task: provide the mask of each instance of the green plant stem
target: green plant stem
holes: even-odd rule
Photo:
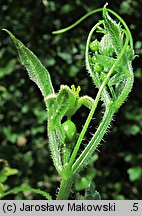
[[[74,23],[71,25],[63,29],[57,30],[58,31],[53,31],[52,34],[60,34],[65,32],[75,27],[88,17],[93,14],[98,12],[102,11],[102,8],[98,8],[100,9],[96,9],[86,14]]]
[[[78,158],[75,162],[72,167],[72,170],[74,173],[78,171],[82,166],[84,163],[85,165],[87,164],[87,160],[90,158],[97,147],[102,139],[112,119],[114,112],[115,112],[112,105],[110,105],[106,110],[104,114],[103,118],[96,132],[92,138],[89,143]]]
[[[68,171],[68,172],[65,173],[67,174],[62,175],[62,178],[59,191],[56,199],[59,200],[67,200],[70,194],[72,185],[74,180],[74,174],[72,172]]]

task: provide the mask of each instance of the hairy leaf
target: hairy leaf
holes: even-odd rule
[[[48,118],[48,131],[49,145],[53,161],[54,165],[59,173],[62,171],[62,166],[60,152],[60,148],[59,150],[61,143],[59,139],[59,134],[58,136],[60,129],[59,123],[58,125],[57,123],[56,129],[52,130],[51,131],[51,126],[49,125],[52,125],[51,118]],[[54,94],[52,94],[45,98],[46,107],[47,105],[48,117],[54,116],[53,115],[55,101],[57,96]],[[58,129],[58,133],[57,131]]]
[[[87,96],[80,97],[78,101],[78,105],[77,109],[78,109],[83,105],[91,110],[94,102],[94,99],[86,95]]]
[[[89,184],[87,189],[85,191],[85,199],[88,200],[101,200],[101,196],[100,195],[95,189],[95,187],[93,183],[91,181],[90,184]]]
[[[5,29],[2,30],[6,31],[9,34],[13,41],[16,47],[22,64],[24,65],[28,72],[30,79],[37,84],[41,91],[44,97],[45,97],[49,94],[54,92],[54,90],[51,81],[50,76],[47,70],[41,63],[38,58],[34,55],[34,53],[30,51],[27,47],[25,47],[23,43],[16,38],[11,32]]]
[[[51,151],[54,164],[58,172],[61,173],[62,169],[61,152],[62,147],[65,145],[65,133],[62,127],[61,122],[62,118],[64,117],[66,113],[69,108],[70,101],[72,94],[72,93],[71,89],[67,86],[62,85],[57,95],[53,94],[49,95],[45,100],[48,112],[48,132],[50,148]]]
[[[17,187],[13,189],[3,193],[4,194],[0,194],[0,198],[4,198],[6,196],[11,194],[15,194],[21,192],[28,191],[39,194],[45,197],[46,199],[51,200],[52,200],[52,198],[49,194],[49,193],[46,192],[39,189],[35,189],[30,187]]]
[[[111,38],[109,34],[105,34],[102,38],[100,42],[100,46],[99,50],[101,54],[108,56],[111,56],[114,52],[114,50]]]
[[[59,137],[58,133],[59,134],[60,127],[56,127],[58,128],[54,130],[55,131],[51,130],[51,129],[48,124],[48,131],[49,145],[50,149],[53,162],[55,167],[59,174],[62,172],[62,168],[61,153],[60,149],[61,145],[61,141],[60,141]]]
[[[103,15],[105,27],[107,30],[109,35],[110,35],[112,42],[112,43],[117,54],[119,54],[123,46],[123,43],[122,30],[119,24],[118,24],[108,15],[106,7],[104,7],[103,10]]]
[[[96,56],[95,56],[97,61],[105,68],[109,70],[110,70],[116,61],[118,59],[115,59],[115,58],[102,55],[96,54]],[[125,63],[123,59],[122,59],[119,65],[118,66],[117,64],[115,69],[118,73],[119,71],[119,74],[123,73],[124,75],[128,74],[128,73],[127,69],[128,70],[127,66],[126,62],[127,63],[125,59]]]
[[[126,75],[122,73],[123,74],[116,73],[118,74],[116,74],[109,80],[108,85],[110,86],[115,85],[127,78],[129,77],[126,77]]]
[[[59,92],[58,92],[57,96],[48,95],[50,96],[46,98],[46,102],[47,108],[49,111],[48,123],[49,123],[52,130],[53,130],[60,124],[62,119],[66,112],[69,108],[69,104],[70,94],[71,91],[68,86],[64,86],[62,85]]]

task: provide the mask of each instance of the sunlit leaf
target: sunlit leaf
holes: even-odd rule
[[[28,48],[24,46],[24,44],[20,41],[9,31],[5,29],[2,30],[6,31],[9,34],[13,41],[16,47],[22,64],[24,65],[28,72],[30,79],[37,84],[41,91],[44,97],[45,97],[49,94],[54,92],[50,77],[49,73],[46,68],[42,65],[38,58],[35,56],[33,52],[28,49]]]

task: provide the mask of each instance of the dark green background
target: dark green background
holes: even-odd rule
[[[15,48],[7,35],[1,31],[0,36],[0,158],[8,160],[10,166],[19,170],[18,175],[9,177],[5,185],[7,189],[21,185],[27,185],[44,190],[51,193],[54,198],[60,180],[53,166],[49,151],[46,129],[46,114],[45,107],[41,93],[34,83],[30,81],[25,70],[18,60]],[[104,5],[106,1],[86,0],[79,0],[71,1],[61,0],[57,1],[53,0],[0,0],[0,29],[6,28],[13,32],[23,43],[35,53],[50,72],[54,87],[58,91],[61,84],[72,85],[70,84],[80,85],[82,90],[81,95],[86,94],[90,96],[95,97],[97,91],[94,87],[90,78],[87,74],[85,67],[84,54],[86,40],[90,29],[101,17],[101,13],[90,17],[77,27],[69,32],[59,35],[51,35],[52,31],[65,27],[71,24],[83,15],[88,12]],[[141,71],[142,63],[141,59],[142,49],[142,11],[141,9],[142,1],[136,1],[132,0],[120,1],[113,0],[108,2],[109,7],[118,13],[126,22],[130,28],[134,41],[135,52],[139,55],[133,63],[135,78],[133,89],[126,102],[115,116],[108,133],[99,147],[92,164],[78,176],[74,187],[83,194],[84,189],[91,180],[93,180],[96,190],[100,192],[102,199],[142,199],[142,69]],[[80,131],[88,113],[87,109],[82,108],[77,114],[74,119],[79,132]],[[7,197],[13,199],[41,199],[41,197],[30,193],[25,193]],[[101,106],[100,106],[92,123],[91,133],[95,132],[100,114]],[[88,132],[84,146],[91,136]],[[73,192],[70,198],[74,198]]]

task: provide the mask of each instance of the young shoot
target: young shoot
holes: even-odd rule
[[[130,31],[124,20],[117,14],[113,11],[109,9],[105,6],[87,14],[69,27],[53,32],[53,34],[59,34],[67,31],[75,27],[89,16],[102,11],[102,19],[97,22],[89,33],[87,40],[85,52],[85,59],[87,72],[92,79],[93,84],[99,90],[95,98],[93,98],[87,95],[81,96],[81,89],[79,85],[77,88],[73,85],[70,87],[66,85],[61,85],[59,91],[55,93],[51,80],[49,72],[32,52],[8,30],[4,29],[10,36],[16,46],[21,63],[25,66],[31,80],[35,82],[42,92],[47,110],[48,132],[49,145],[54,166],[61,177],[61,181],[56,200],[69,199],[71,189],[76,177],[84,167],[90,164],[90,158],[93,156],[94,152],[103,138],[111,122],[114,115],[125,101],[132,88],[134,79],[132,67],[131,65],[134,58],[133,41]],[[102,118],[96,130],[94,125],[94,133],[88,143],[86,140],[85,147],[82,143],[99,102],[103,103],[103,108],[104,110]],[[87,107],[90,111],[80,134],[78,132],[78,128],[71,118],[76,115],[76,112],[80,110],[81,106]],[[20,188],[5,192],[1,197],[3,197],[11,193],[15,193],[20,191]],[[93,192],[92,199],[95,199],[97,193],[93,187],[90,187]],[[51,199],[51,196],[45,192],[43,194],[40,190],[39,193]],[[31,189],[35,192],[38,192],[38,189]],[[87,195],[83,198],[87,200]],[[112,15],[116,21],[111,18]],[[95,40],[91,39],[95,37]]]

